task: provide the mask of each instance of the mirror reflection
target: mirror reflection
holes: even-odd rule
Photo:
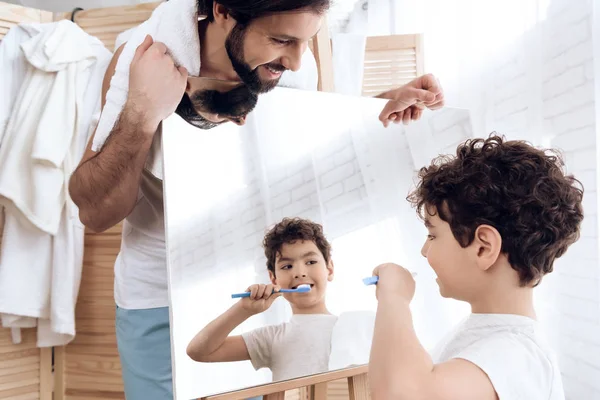
[[[405,198],[412,186],[416,162],[443,149],[423,146],[450,132],[457,143],[445,143],[451,148],[472,134],[468,111],[449,107],[433,112],[426,110],[420,120],[409,125],[393,124],[385,129],[377,118],[387,100],[282,88],[263,95],[244,125],[224,124],[208,131],[194,128],[176,114],[163,122],[164,185],[175,388],[178,398],[195,398],[367,363],[370,349],[376,306],[374,288],[363,283],[378,263],[394,260],[407,265],[426,233]],[[428,269],[416,271],[426,282],[421,287],[436,285]],[[430,323],[426,314],[416,324],[423,327]],[[297,292],[301,285],[308,285],[308,292]],[[422,236],[406,233],[423,232]]]

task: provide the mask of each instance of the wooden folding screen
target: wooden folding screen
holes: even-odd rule
[[[22,400],[31,399],[52,400],[52,348],[37,348],[36,343],[36,329],[21,329],[21,343],[17,344],[13,343],[10,329],[0,328],[0,399],[7,399]],[[40,23],[52,21],[52,13],[44,11],[6,3],[0,3],[0,40],[2,40],[11,27],[23,22],[36,22]],[[3,214],[0,206],[0,244],[2,240],[3,224]]]
[[[409,34],[405,35],[399,35],[367,37],[366,41],[362,91],[362,96],[373,96],[394,88],[398,87],[423,74],[423,38],[421,34]]]

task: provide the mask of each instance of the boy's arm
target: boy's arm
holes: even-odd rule
[[[240,302],[238,302],[224,313],[210,323],[195,336],[189,344],[187,348],[187,353],[189,357],[198,362],[224,362],[250,360],[248,349],[241,335],[227,337],[233,330],[253,314],[242,307]]]
[[[227,337],[233,330],[247,319],[253,315],[266,311],[281,294],[279,286],[273,285],[256,284],[249,287],[250,296],[242,299],[224,313],[210,323],[195,336],[187,347],[187,353],[189,357],[198,362],[224,362],[250,360],[250,355],[246,343],[242,336]]]
[[[369,366],[371,396],[373,400],[401,400],[405,399],[416,400],[498,400],[497,396],[489,377],[478,367],[467,360],[455,359],[435,366],[429,355],[420,343],[414,330],[408,300],[401,295],[394,293],[380,294]]]

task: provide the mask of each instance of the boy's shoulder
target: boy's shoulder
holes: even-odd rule
[[[472,315],[456,329],[449,339],[445,341],[439,351],[437,363],[448,361],[456,358],[468,361],[476,365],[488,375],[500,398],[557,399],[564,399],[562,383],[555,354],[545,337],[541,328],[537,321],[526,317],[514,315],[489,315]]]

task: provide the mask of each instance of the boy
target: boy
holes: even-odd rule
[[[299,218],[286,218],[277,224],[266,234],[263,243],[271,284],[249,286],[250,297],[242,299],[200,331],[188,345],[187,355],[194,360],[201,362],[224,362],[250,360],[255,369],[270,368],[274,382],[328,371],[331,335],[337,317],[329,312],[325,304],[326,285],[333,279],[334,266],[331,257],[331,247],[324,235],[321,225]],[[253,315],[266,311],[276,299],[282,295],[290,303],[293,314],[291,321],[283,324],[263,327],[237,336],[227,336],[240,324]],[[305,293],[279,293],[280,288],[295,288],[302,284],[310,284],[311,290]]]
[[[563,174],[560,159],[519,141],[510,141],[494,135],[487,139],[470,140],[458,147],[455,159],[436,159],[431,165],[420,170],[420,183],[408,198],[424,220],[428,233],[422,252],[437,275],[441,296],[469,302],[473,312],[439,347],[431,357],[420,344],[413,329],[409,307],[415,288],[411,273],[397,265],[387,264],[377,267],[373,273],[380,277],[377,289],[378,307],[370,363],[372,399],[483,400],[553,400],[564,399],[561,377],[554,355],[541,336],[533,305],[533,287],[537,286],[545,274],[552,272],[554,260],[564,254],[569,246],[577,241],[583,216],[582,205],[583,190],[577,187],[575,178]]]

